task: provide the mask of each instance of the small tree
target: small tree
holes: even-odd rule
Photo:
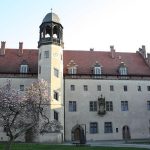
[[[47,113],[49,109],[50,100],[48,96],[48,89],[46,81],[42,80],[35,82],[30,86],[30,87],[26,89],[25,94],[23,94],[14,89],[12,89],[12,86],[10,81],[8,81],[6,85],[0,88],[0,126],[4,128],[4,131],[9,138],[9,142],[8,140],[5,150],[10,150],[11,149],[11,145],[14,141],[14,140],[27,132],[28,130],[33,128],[36,129],[36,133],[42,133],[40,134],[48,133],[54,131],[60,131],[62,127],[59,122],[55,121],[50,121],[48,115],[47,117]]]

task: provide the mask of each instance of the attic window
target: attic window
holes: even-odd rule
[[[21,65],[20,68],[20,73],[28,73],[28,65]]]
[[[76,74],[77,72],[77,68],[75,67],[69,67],[68,70],[68,74]]]
[[[94,74],[96,75],[100,75],[101,73],[101,67],[100,66],[98,67],[95,66],[94,69]]]
[[[119,68],[119,74],[122,75],[127,75],[128,73],[127,74],[128,71],[126,66],[122,61]]]
[[[102,71],[101,65],[96,61],[96,64],[94,65],[93,72],[95,75],[101,75]]]

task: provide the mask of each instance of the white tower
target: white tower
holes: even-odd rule
[[[64,123],[64,114],[63,95],[63,43],[63,28],[61,24],[60,25],[60,20],[58,16],[54,13],[52,13],[52,12],[47,14],[43,20],[42,24],[40,26],[40,35],[38,45],[39,51],[38,68],[39,66],[38,73],[38,79],[43,79],[47,81],[49,85],[49,95],[51,100],[50,103],[50,116],[51,120],[55,119],[59,121],[63,127]]]

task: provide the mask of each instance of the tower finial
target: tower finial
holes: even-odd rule
[[[51,14],[52,12],[52,7],[51,9]]]

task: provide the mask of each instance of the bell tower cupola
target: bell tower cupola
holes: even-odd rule
[[[63,40],[63,26],[61,25],[59,17],[55,14],[55,13],[51,12],[47,14],[44,18],[41,25],[40,26],[40,32],[39,36],[40,34],[38,45],[39,48],[42,45],[47,45],[52,44],[60,46],[63,48],[64,45]]]

